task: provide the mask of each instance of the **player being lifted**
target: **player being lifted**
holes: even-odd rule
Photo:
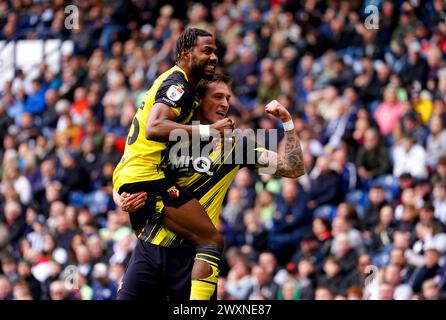
[[[244,166],[252,168],[265,167],[275,167],[275,176],[296,178],[304,174],[303,158],[300,144],[289,113],[281,104],[274,100],[265,107],[266,112],[282,121],[285,132],[284,142],[285,146],[279,154],[256,145],[247,143],[246,137],[242,136],[232,144],[230,152],[222,152],[222,144],[216,144],[207,157],[211,165],[206,172],[198,172],[191,159],[185,171],[183,167],[170,173],[176,176],[177,183],[193,194],[206,211],[215,226],[217,223],[225,195],[239,169]],[[151,293],[158,296],[154,299],[162,299],[162,295],[168,295],[170,299],[175,301],[187,299],[190,288],[190,281],[193,259],[195,254],[193,249],[181,236],[174,233],[159,221],[152,224],[148,224],[145,229],[148,236],[144,238],[140,237],[123,279],[123,291],[133,291],[136,298],[143,298]],[[199,106],[194,115],[193,119],[203,124],[212,124],[222,120],[228,111],[230,93],[228,77],[216,75],[213,80],[201,80],[197,87],[197,94],[199,98]],[[115,196],[115,202],[125,210],[131,212],[140,208],[144,200],[145,194],[141,192],[132,194],[123,193],[121,197]],[[234,157],[239,145],[243,153],[243,163],[226,162],[221,157]],[[216,285],[217,279],[204,279],[208,282],[212,282]],[[148,250],[151,254],[150,258],[142,254]]]
[[[226,129],[233,129],[233,123],[227,118],[210,125],[202,125],[196,126],[184,125],[190,120],[197,105],[195,101],[195,87],[202,78],[211,79],[215,72],[218,60],[216,55],[217,49],[213,36],[205,30],[191,28],[184,31],[176,43],[176,65],[159,76],[148,91],[142,104],[138,108],[128,135],[124,153],[121,160],[114,170],[113,179],[114,188],[120,194],[124,192],[131,193],[143,191],[148,195],[143,207],[129,217],[134,230],[142,229],[146,221],[154,222],[162,218],[164,224],[171,230],[191,241],[196,246],[196,256],[192,276],[191,299],[203,300],[209,299],[214,290],[214,286],[200,279],[217,279],[223,240],[204,210],[191,193],[166,177],[162,165],[166,161],[169,135],[172,130],[181,129],[191,134],[196,131],[202,136],[208,137],[211,129],[222,133]],[[143,230],[137,237],[147,236]]]

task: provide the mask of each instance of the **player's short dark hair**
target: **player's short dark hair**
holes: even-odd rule
[[[211,83],[218,82],[222,82],[229,86],[230,86],[232,81],[228,75],[220,73],[215,73],[217,74],[214,74],[213,78],[209,80],[205,79],[201,79],[198,83],[196,89],[196,91],[199,97],[203,97],[205,94],[210,84]]]
[[[213,36],[211,33],[205,30],[197,28],[187,28],[176,41],[175,58],[176,63],[180,60],[182,52],[185,50],[190,50],[194,47],[196,43],[197,37],[202,36]]]

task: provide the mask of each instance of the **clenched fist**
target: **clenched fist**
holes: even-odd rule
[[[220,120],[212,124],[211,127],[212,130],[216,130],[222,135],[223,135],[225,130],[233,130],[234,128],[234,124],[232,120],[233,119],[226,118],[221,120]]]
[[[265,107],[265,112],[275,117],[280,119],[282,122],[286,122],[292,119],[290,114],[287,109],[276,100],[272,100],[272,101],[268,103]]]

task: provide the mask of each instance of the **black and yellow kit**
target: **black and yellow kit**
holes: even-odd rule
[[[193,163],[195,159],[191,156],[185,161],[180,161],[180,165],[170,164],[165,173],[170,177],[177,177],[176,183],[186,191],[192,194],[200,203],[205,210],[214,225],[217,225],[219,216],[226,193],[240,168],[246,166],[252,168],[256,167],[257,160],[259,156],[265,149],[256,145],[254,141],[249,140],[244,137],[239,138],[233,137],[239,141],[232,143],[230,149],[224,150],[222,142],[213,144],[213,148],[206,154],[200,151],[200,156],[201,160],[194,165]],[[139,238],[156,245],[171,247],[181,246],[185,240],[179,236],[162,226],[162,222],[155,222],[157,223],[147,225]],[[209,167],[207,171],[200,170],[200,166],[203,168]]]
[[[179,66],[175,66],[159,76],[147,92],[142,104],[137,109],[127,139],[124,153],[113,174],[113,184],[118,193],[126,192],[131,193],[146,191],[148,196],[145,206],[132,216],[141,216],[143,212],[155,212],[159,215],[165,205],[177,207],[189,201],[193,197],[185,191],[180,192],[177,198],[179,187],[167,180],[161,164],[166,162],[168,142],[160,142],[147,139],[146,134],[147,119],[150,111],[155,103],[162,103],[171,107],[177,117],[174,121],[183,124],[189,122],[197,105],[194,89],[189,85],[186,73]],[[143,227],[145,222],[141,225],[134,225],[132,220],[133,229],[139,229]]]
[[[195,250],[188,242],[163,226],[161,220],[146,225],[139,237],[138,243],[123,279],[123,285],[118,295],[118,299],[143,299],[149,295],[156,295],[157,288],[163,287],[163,293],[175,300],[189,300],[190,278],[194,257]],[[191,193],[201,204],[215,226],[218,221],[224,198],[236,174],[240,168],[245,166],[253,168],[257,166],[258,157],[265,149],[244,138],[239,139],[235,138],[229,150],[222,150],[222,143],[215,143],[207,155],[200,153],[201,163],[190,157],[176,165],[171,163],[166,171],[167,176],[177,176],[176,183],[186,191]],[[178,264],[169,260],[179,260],[181,255],[181,268],[177,267],[171,275],[166,264]],[[199,170],[203,168],[208,170]]]

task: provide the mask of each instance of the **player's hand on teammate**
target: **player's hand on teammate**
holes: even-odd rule
[[[223,135],[225,130],[233,130],[234,128],[234,123],[232,119],[228,118],[224,118],[212,124],[211,125],[211,130],[216,130],[222,135]]]
[[[265,107],[265,112],[275,117],[280,119],[282,122],[286,122],[292,119],[290,114],[286,108],[276,100],[272,100],[272,101],[268,103]]]
[[[132,194],[126,193],[125,192],[120,195],[119,205],[122,209],[123,211],[131,213],[132,212],[136,211],[144,206],[144,204],[147,198],[147,193],[145,192],[140,192]]]

